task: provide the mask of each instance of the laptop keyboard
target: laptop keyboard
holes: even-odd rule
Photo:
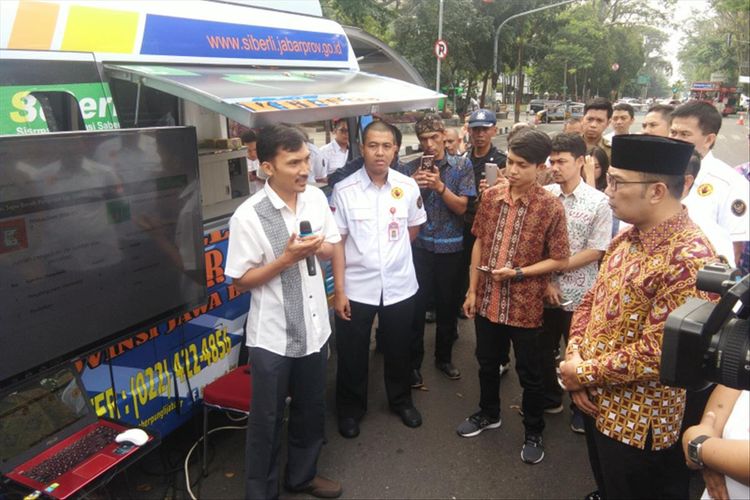
[[[55,479],[84,461],[114,441],[120,431],[107,426],[98,426],[89,433],[46,460],[38,464],[28,471],[23,472],[23,475],[41,483],[50,483]]]

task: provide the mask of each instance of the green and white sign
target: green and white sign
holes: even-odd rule
[[[63,92],[71,95],[77,102],[80,113],[87,130],[106,130],[119,128],[119,123],[108,86],[99,82],[94,83],[41,85],[31,86],[14,86],[0,87],[0,135],[18,135],[41,134],[50,132],[47,121],[41,104],[35,95],[47,92]]]

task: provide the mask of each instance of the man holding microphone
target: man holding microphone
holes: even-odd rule
[[[288,431],[289,435],[288,458],[284,483],[288,490],[328,498],[341,496],[341,484],[317,475],[317,460],[324,441],[325,377],[328,338],[331,332],[324,283],[315,265],[315,258],[330,259],[340,238],[324,194],[306,182],[310,171],[309,156],[304,137],[296,128],[278,125],[262,129],[256,142],[260,166],[268,179],[263,189],[239,206],[230,221],[230,235],[225,273],[233,279],[233,284],[239,292],[252,291],[251,304],[246,326],[252,377],[252,410],[248,420],[246,446],[246,498],[278,498],[278,457],[286,397],[291,396]],[[303,237],[297,236],[301,226],[312,234]]]

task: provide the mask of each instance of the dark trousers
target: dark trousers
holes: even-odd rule
[[[461,272],[461,287],[459,297],[460,304],[466,295],[469,283],[469,276],[471,261],[471,256],[476,238],[471,232],[472,224],[465,224],[463,236],[463,248]],[[510,361],[509,355],[510,347],[509,339],[507,345],[503,350],[503,352],[507,353],[503,359],[501,359],[501,365],[507,365]]]
[[[559,308],[545,308],[543,315],[543,326],[540,338],[540,349],[542,376],[544,391],[544,407],[558,406],[562,403],[563,391],[557,380],[555,353],[560,347],[561,336],[567,342],[573,313]]]
[[[457,325],[460,300],[459,289],[461,273],[462,252],[440,254],[413,247],[413,257],[419,289],[416,295],[416,303],[413,321],[414,337],[411,356],[411,369],[420,369],[424,356],[424,342],[425,314],[431,298],[434,303],[436,315],[436,328],[435,359],[439,362],[452,362],[452,347],[458,335]]]
[[[495,418],[500,416],[500,380],[499,367],[503,358],[507,359],[509,346],[512,342],[516,362],[515,367],[523,390],[522,403],[524,428],[527,434],[541,434],[544,428],[543,409],[543,391],[539,351],[539,330],[515,327],[492,322],[481,316],[475,316],[476,340],[476,355],[479,365],[480,397],[480,409],[490,417]]]
[[[325,393],[327,349],[327,344],[319,352],[299,358],[282,356],[260,348],[249,348],[249,360],[252,368],[252,400],[247,429],[246,450],[246,499],[278,498],[278,458],[281,445],[282,425],[286,397],[291,395],[288,429],[288,455],[285,482],[293,488],[304,488],[317,474],[317,462],[324,440]]]
[[[410,385],[410,367],[409,360],[413,334],[410,324],[414,308],[414,296],[403,301],[387,306],[376,306],[350,301],[351,311],[351,320],[347,321],[336,316],[337,366],[336,399],[338,417],[359,419],[366,413],[367,407],[369,350],[371,330],[374,318],[378,314],[379,328],[378,345],[383,355],[385,387],[389,404],[392,409],[399,409],[413,406]]]
[[[643,450],[630,446],[608,437],[597,430],[592,417],[585,415],[584,420],[589,458],[600,495],[605,499],[684,499],[689,497],[689,482],[683,471],[687,469],[684,456],[679,442],[665,450],[654,451],[650,449],[652,443],[650,434]]]

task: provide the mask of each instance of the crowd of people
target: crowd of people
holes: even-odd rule
[[[748,237],[748,180],[712,155],[722,118],[708,103],[689,102],[676,109],[655,105],[644,118],[642,134],[630,134],[634,110],[596,98],[585,106],[583,119],[566,122],[564,131],[553,137],[522,123],[512,127],[506,152],[495,148],[496,115],[482,108],[469,115],[463,131],[448,129],[438,115],[427,113],[414,125],[423,156],[403,165],[398,157],[402,133],[384,120],[373,121],[362,130],[362,157],[340,163],[345,146],[338,136],[346,123],[335,125],[335,145],[319,150],[326,163],[339,162],[324,178],[333,189],[330,201],[307,181],[314,174],[308,138],[297,128],[277,124],[260,131],[256,139],[258,171],[267,182],[232,216],[226,270],[238,291],[252,291],[246,330],[253,376],[253,398],[246,443],[246,497],[277,498],[282,418],[289,395],[288,462],[283,479],[286,489],[325,498],[342,495],[342,484],[317,474],[317,460],[324,441],[325,363],[330,332],[325,291],[315,259],[332,260],[337,359],[336,410],[340,435],[357,439],[367,408],[369,346],[374,317],[378,315],[377,344],[382,353],[387,404],[407,427],[419,427],[423,421],[410,392],[423,384],[425,316],[430,303],[436,310],[434,364],[451,381],[463,376],[451,357],[461,315],[474,321],[480,397],[475,411],[457,426],[456,433],[468,439],[501,426],[500,382],[510,365],[510,348],[523,392],[521,461],[534,465],[544,460],[544,414],[563,412],[565,392],[571,397],[571,430],[585,434],[592,474],[598,489],[586,498],[688,498],[689,468],[701,468],[712,498],[748,496],[750,477],[747,392],[724,388],[693,393],[659,382],[662,333],[668,314],[691,297],[717,298],[695,288],[697,271],[717,259],[739,265]],[[615,128],[611,139],[603,136],[610,124]]]

